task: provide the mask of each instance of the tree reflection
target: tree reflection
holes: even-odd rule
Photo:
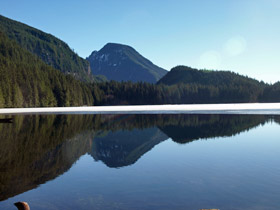
[[[55,178],[60,175],[69,170],[74,163],[83,155],[87,153],[91,155],[96,161],[101,161],[109,167],[121,167],[133,164],[144,154],[151,150],[154,146],[169,138],[178,143],[185,143],[200,139],[204,139],[216,137],[232,136],[251,129],[259,125],[267,122],[273,120],[279,123],[279,118],[266,116],[234,115],[127,115],[44,115],[22,116],[13,116],[13,123],[0,123],[0,200],[4,200],[8,198],[37,187],[37,186]]]

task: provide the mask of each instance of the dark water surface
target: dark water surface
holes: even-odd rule
[[[13,116],[13,123],[0,122],[0,209],[16,209],[12,203],[19,201],[25,201],[30,204],[31,210],[74,209],[154,209],[187,209],[216,208],[228,210],[246,209],[265,210],[280,210],[280,116],[228,115],[40,115],[22,116]]]

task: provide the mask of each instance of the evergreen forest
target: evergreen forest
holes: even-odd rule
[[[155,84],[144,82],[133,82],[129,81],[121,82],[106,79],[104,75],[99,77],[93,76],[90,69],[88,61],[80,57],[62,41],[51,35],[10,19],[0,16],[0,108],[27,107],[49,107],[119,105],[188,104],[229,103],[279,102],[280,102],[280,82],[273,84],[269,84],[229,71],[200,70],[184,66],[178,66],[172,69],[166,74]]]

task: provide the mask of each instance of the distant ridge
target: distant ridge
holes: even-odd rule
[[[21,47],[36,55],[47,64],[59,70],[65,74],[69,74],[80,80],[89,82],[95,80],[91,72],[89,64],[86,60],[80,57],[64,42],[52,35],[39,30],[22,23],[12,20],[0,15],[0,30],[4,33],[11,39],[16,41],[19,45]]]
[[[255,85],[264,87],[265,83],[259,81],[248,77],[247,76],[243,76],[233,72],[229,71],[222,71],[204,70],[200,70],[186,66],[179,66],[172,68],[165,76],[158,81],[158,84],[172,85],[177,84],[191,84],[208,85],[219,86],[242,85]]]
[[[141,81],[144,82],[155,83],[167,73],[166,70],[155,65],[150,61],[139,54],[136,50],[129,46],[121,44],[111,43],[107,43],[101,50],[97,51],[93,51],[91,55],[87,59],[90,63],[91,68],[94,75],[104,75],[108,80],[123,81],[128,81],[137,82]]]

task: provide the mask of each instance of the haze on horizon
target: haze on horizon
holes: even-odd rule
[[[94,50],[100,50],[106,43],[111,42],[126,44],[132,46],[140,53],[157,65],[168,70],[178,65],[184,65],[202,69],[229,70],[270,83],[273,83],[280,80],[279,72],[280,68],[279,58],[280,54],[280,29],[279,25],[280,19],[280,0],[231,0],[227,1],[219,0],[208,1],[204,0],[171,0],[151,1],[145,0],[137,2],[126,0],[116,1],[112,0],[102,1],[93,0],[43,1],[29,0],[23,1],[15,0],[1,2],[0,14],[12,19],[22,22],[46,32],[50,33],[64,41],[80,55],[85,58]]]

